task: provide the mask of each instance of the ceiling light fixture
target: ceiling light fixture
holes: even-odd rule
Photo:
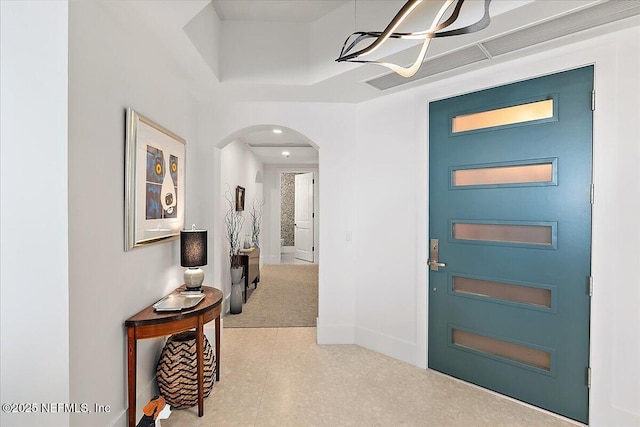
[[[282,134],[283,131],[280,129],[276,129],[278,128],[272,130],[272,132],[276,134]]]
[[[288,151],[283,151],[282,154],[283,156],[288,157],[290,156],[290,152]]]
[[[411,77],[417,72],[424,61],[429,44],[432,38],[453,36],[475,32],[487,27],[490,23],[489,6],[492,0],[484,0],[484,15],[480,20],[470,25],[451,30],[437,32],[450,26],[458,19],[464,0],[444,0],[428,30],[416,32],[395,32],[398,28],[415,10],[424,0],[408,0],[382,32],[354,32],[346,40],[336,62],[370,63],[386,67],[404,77]],[[359,58],[375,51],[386,41],[391,38],[398,39],[413,39],[424,40],[419,54],[414,63],[407,68],[393,63],[371,60],[364,60]],[[371,44],[360,50],[350,53],[360,42],[370,38],[376,38]],[[442,17],[455,1],[455,6],[450,16],[440,24]],[[350,41],[355,36],[354,41]]]

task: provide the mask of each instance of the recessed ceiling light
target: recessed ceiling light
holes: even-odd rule
[[[290,156],[290,152],[287,151],[283,151],[282,154],[283,156],[288,157]]]
[[[276,134],[281,134],[282,132],[282,130],[280,129],[273,129],[272,132]]]

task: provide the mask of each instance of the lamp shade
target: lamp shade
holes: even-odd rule
[[[180,235],[181,247],[181,266],[186,267],[197,267],[207,265],[207,230],[183,230]]]

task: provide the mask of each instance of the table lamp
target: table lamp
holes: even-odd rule
[[[204,279],[204,271],[199,267],[207,265],[207,230],[195,230],[195,223],[190,230],[182,230],[180,234],[181,248],[181,267],[189,267],[185,270],[184,277],[184,281],[188,291],[200,290]]]

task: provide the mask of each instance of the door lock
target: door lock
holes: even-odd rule
[[[430,259],[428,260],[428,264],[431,271],[437,271],[441,268],[445,267],[446,265],[445,263],[439,262],[439,239],[430,239]]]

